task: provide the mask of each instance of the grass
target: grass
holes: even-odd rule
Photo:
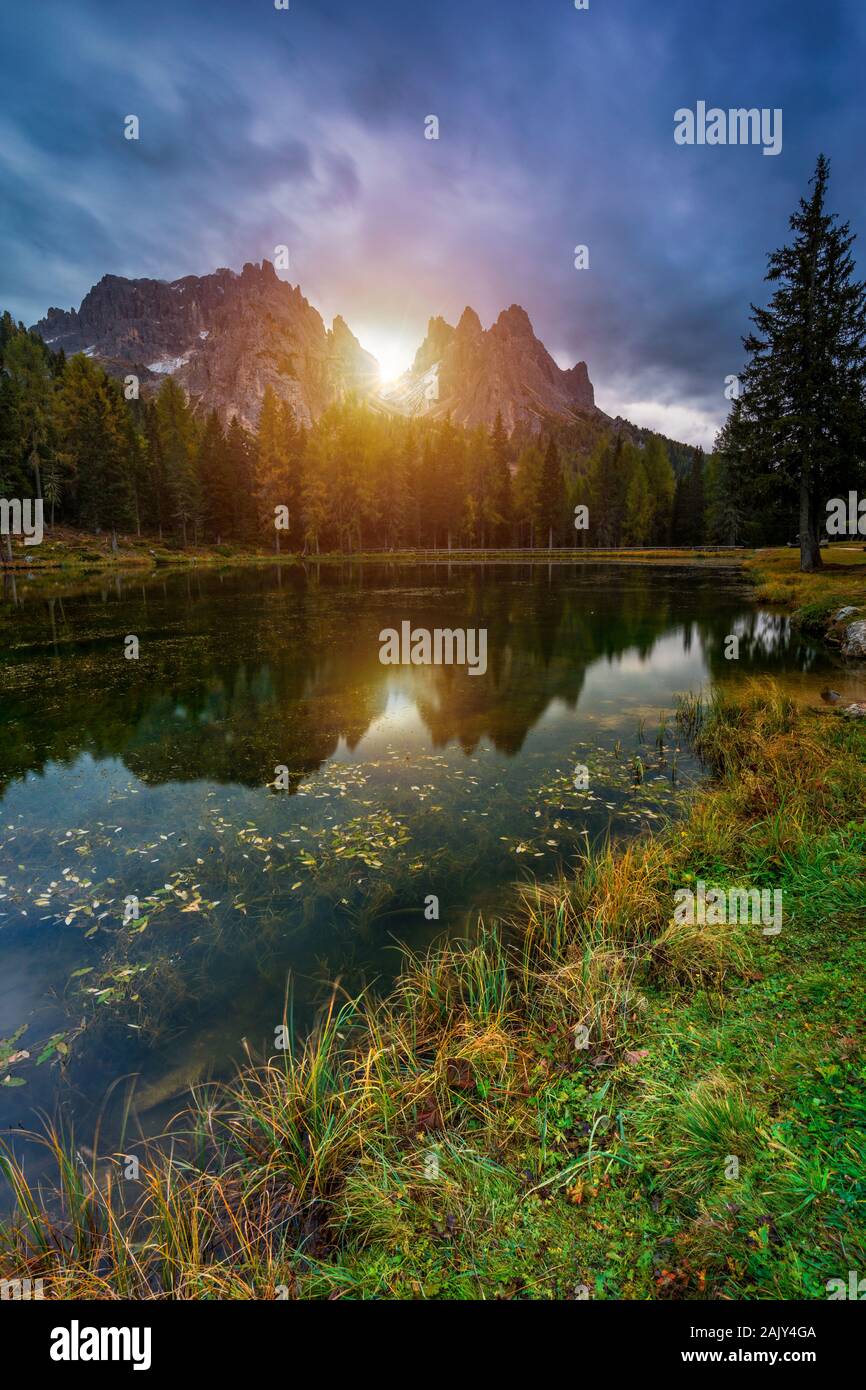
[[[347,552],[300,553],[285,546],[278,555],[272,547],[241,542],[188,544],[184,546],[174,538],[163,539],[155,535],[119,535],[117,550],[112,549],[110,533],[91,534],[68,526],[45,527],[45,538],[39,546],[26,546],[19,538],[12,538],[13,565],[6,566],[5,551],[0,556],[0,574],[6,567],[9,573],[82,575],[111,571],[140,571],[171,567],[219,567],[261,564],[327,563],[366,560],[379,563],[534,563],[617,562],[690,564],[703,563],[741,565],[745,552],[713,547],[655,549],[651,548],[599,549],[534,548],[433,550],[428,548]]]
[[[57,1173],[56,1188],[31,1189],[10,1148],[1,1161],[17,1204],[0,1237],[1,1275],[44,1279],[46,1297],[218,1298],[821,1298],[827,1280],[866,1266],[866,1038],[861,1003],[866,959],[866,733],[861,722],[798,708],[771,683],[731,696],[683,700],[678,722],[715,775],[684,821],[640,842],[595,850],[569,881],[524,887],[510,922],[484,924],[476,941],[406,958],[396,989],[384,1001],[331,999],[312,1038],[261,1064],[249,1063],[234,1084],[197,1093],[164,1139],[137,1149],[138,1178],[126,1179],[121,1154],[84,1164],[71,1139],[50,1130],[43,1136]],[[674,889],[699,878],[713,885],[783,888],[785,913],[782,935],[767,939],[756,925],[697,927],[671,921]]]
[[[823,635],[826,631],[832,612],[849,605],[859,608],[866,606],[866,548],[853,542],[845,545],[835,544],[821,550],[824,568],[814,574],[802,574],[799,569],[799,552],[791,548],[758,551],[744,559],[745,568],[756,584],[756,597],[758,601],[780,604],[794,610],[794,617],[808,628]]]
[[[141,571],[167,567],[212,566],[216,567],[252,563],[296,562],[300,556],[285,552],[277,556],[273,549],[242,544],[189,544],[185,546],[173,538],[164,539],[154,535],[119,535],[117,549],[112,548],[110,533],[94,534],[58,524],[54,527],[46,526],[44,540],[40,545],[27,547],[19,538],[12,538],[13,566],[6,565],[5,551],[0,558],[0,574],[5,567],[10,573],[25,571],[29,574],[50,574],[55,571],[74,576],[108,570]]]

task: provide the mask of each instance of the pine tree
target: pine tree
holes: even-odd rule
[[[625,495],[625,503],[621,537],[621,544],[628,546],[643,546],[648,542],[653,518],[653,501],[643,458],[639,455],[631,461],[631,469]]]
[[[259,524],[263,535],[269,538],[272,531],[277,554],[280,549],[280,531],[275,524],[277,507],[288,507],[290,514],[288,442],[282,405],[269,383],[265,389],[259,420],[256,454],[256,498],[259,510]]]
[[[700,546],[704,542],[705,526],[704,452],[699,445],[693,450],[689,469],[678,479],[674,501],[673,524],[673,539],[675,544],[682,546]]]
[[[218,543],[234,534],[235,485],[231,470],[226,438],[218,414],[214,409],[208,416],[198,446],[196,458],[196,470],[202,501],[202,518],[207,536]]]
[[[196,433],[184,392],[171,376],[167,376],[160,389],[156,403],[157,432],[164,476],[169,498],[169,514],[181,532],[182,544],[186,545],[190,526],[197,526],[200,520],[201,500],[194,463],[196,448]]]
[[[75,515],[80,524],[94,532],[101,527],[101,502],[105,448],[105,400],[101,393],[101,372],[97,365],[82,354],[77,354],[68,359],[59,391],[57,414],[58,454],[61,466],[68,477],[76,499]]]
[[[749,428],[749,450],[758,467],[797,491],[799,510],[800,568],[808,572],[820,567],[819,526],[829,492],[844,467],[862,467],[866,453],[864,425],[864,385],[866,381],[866,286],[855,280],[851,248],[855,239],[847,223],[825,210],[830,162],[821,154],[810,184],[811,194],[791,217],[792,243],[769,254],[766,280],[777,287],[767,308],[751,307],[755,330],[743,340],[749,360],[742,374],[743,396],[739,422]]]
[[[727,425],[718,434],[713,454],[707,460],[706,477],[706,534],[709,541],[715,544],[729,546],[742,544],[746,533],[746,519],[743,507],[744,492],[736,471],[736,462],[729,443],[730,436]],[[753,503],[756,499],[753,492],[751,499]]]
[[[507,547],[510,543],[513,519],[513,496],[512,481],[509,457],[509,442],[500,411],[498,409],[490,441],[492,508],[496,542]]]
[[[53,398],[55,383],[50,367],[46,348],[35,335],[22,330],[12,330],[3,352],[3,369],[13,384],[17,422],[16,426],[22,457],[32,481],[34,497],[42,498],[42,483],[41,470],[50,453],[50,435],[54,405]]]
[[[514,482],[514,506],[515,518],[519,526],[524,527],[530,547],[534,547],[537,530],[541,521],[541,485],[544,457],[536,444],[531,444],[522,450],[518,458]]]
[[[645,540],[656,546],[668,545],[670,540],[676,480],[667,450],[663,441],[658,435],[652,435],[644,449],[643,462],[648,484],[652,510],[651,524]]]
[[[125,529],[133,522],[135,514],[133,471],[135,460],[135,436],[119,382],[103,376],[100,394],[103,405],[103,451],[99,505],[100,523],[111,531],[113,550],[117,550],[117,532]]]
[[[558,537],[563,517],[565,502],[565,489],[559,453],[555,438],[551,434],[545,451],[541,471],[539,501],[539,524],[542,535],[546,535],[548,548],[553,549],[554,537]]]
[[[254,489],[255,459],[255,441],[240,423],[237,416],[233,416],[225,437],[225,469],[228,482],[229,502],[229,529],[233,538],[248,542],[254,541],[258,534],[258,520]]]
[[[288,535],[290,542],[293,536],[300,544],[301,530],[301,499],[303,460],[306,440],[305,432],[298,424],[295,413],[289,402],[285,401],[281,403],[279,422],[279,432],[285,469],[284,484],[286,491],[286,504],[289,508],[289,519],[290,525]]]

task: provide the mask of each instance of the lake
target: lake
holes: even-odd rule
[[[779,676],[803,699],[819,704],[823,685],[862,696],[828,653],[795,630],[785,616],[753,606],[735,568],[583,564],[546,567],[331,565],[174,573],[144,579],[108,577],[47,591],[19,577],[0,609],[0,1031],[7,1062],[0,1091],[0,1128],[29,1128],[40,1112],[63,1115],[86,1140],[113,1084],[108,1127],[128,1078],[135,1078],[134,1122],[150,1133],[162,1125],[189,1081],[228,1074],[243,1056],[270,1054],[288,996],[294,1028],[304,1031],[333,980],[346,992],[385,986],[399,965],[398,942],[422,950],[443,934],[471,935],[479,918],[509,907],[518,880],[563,871],[592,843],[659,827],[679,810],[701,771],[671,722],[677,693],[767,673]],[[383,666],[380,632],[408,620],[416,627],[486,629],[488,666],[483,677],[454,666]],[[740,636],[739,660],[723,656],[729,634]],[[139,659],[124,658],[128,637],[138,637]]]

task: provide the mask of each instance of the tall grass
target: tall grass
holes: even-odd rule
[[[851,829],[866,802],[861,733],[840,719],[808,719],[775,686],[748,687],[740,700],[719,693],[681,701],[676,724],[716,775],[716,786],[698,794],[688,819],[653,838],[587,853],[570,877],[553,884],[523,885],[510,921],[481,926],[476,940],[407,955],[401,975],[387,999],[330,1000],[313,1034],[258,1064],[251,1059],[233,1083],[196,1093],[168,1136],[143,1147],[139,1184],[122,1181],[116,1159],[87,1165],[55,1129],[43,1136],[57,1173],[54,1189],[32,1188],[10,1148],[0,1160],[16,1209],[0,1233],[0,1272],[7,1277],[43,1277],[49,1296],[162,1298],[274,1297],[277,1291],[388,1294],[406,1269],[445,1265],[456,1296],[486,1294],[521,1270],[515,1289],[531,1288],[518,1231],[543,1200],[570,1193],[563,1222],[614,1177],[655,1164],[672,1201],[693,1201],[717,1183],[726,1156],[748,1158],[767,1122],[737,1079],[713,1066],[687,1084],[649,1076],[636,1093],[649,1000],[669,1021],[668,1046],[691,1056],[696,1041],[675,1031],[682,1000],[705,999],[708,1019],[721,1017],[728,991],[753,974],[755,942],[748,929],[690,927],[671,922],[673,889],[691,875],[726,883],[786,880],[795,899],[819,902],[823,911],[857,908],[856,869],[863,867],[864,839]],[[824,1167],[805,1170],[797,1155],[787,1166],[779,1208],[810,1210],[820,1202]],[[729,1218],[704,1215],[693,1241],[722,1267]],[[631,1143],[620,1116],[623,1105],[634,1108]],[[584,1133],[577,1155],[569,1134]]]

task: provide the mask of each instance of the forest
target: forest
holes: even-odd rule
[[[130,390],[84,353],[66,359],[5,313],[0,323],[0,496],[43,498],[46,525],[60,522],[97,533],[156,535],[166,544],[254,545],[310,553],[440,547],[737,545],[785,535],[790,519],[784,507],[763,512],[760,521],[745,515],[726,484],[725,459],[628,426],[604,427],[601,415],[572,426],[552,420],[540,434],[508,437],[499,417],[491,430],[384,414],[352,396],[334,402],[311,428],[303,428],[270,387],[265,390],[257,432],[247,431],[235,418],[225,428],[215,412],[202,418],[170,375],[154,397],[127,400]],[[576,507],[587,507],[589,525],[576,530]]]

